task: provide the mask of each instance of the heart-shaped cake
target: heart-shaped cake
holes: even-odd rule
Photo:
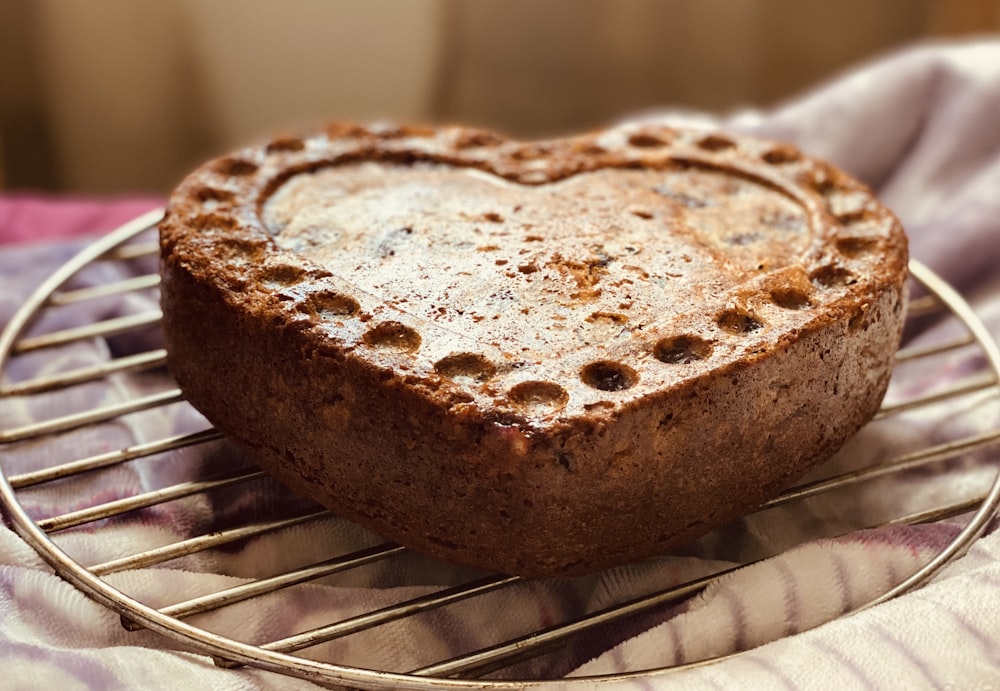
[[[482,568],[529,576],[577,574],[663,552],[700,535],[771,497],[834,452],[876,412],[886,388],[903,321],[907,252],[901,225],[860,182],[790,147],[745,137],[636,125],[557,141],[521,143],[469,129],[336,125],[310,137],[285,137],[208,162],[177,187],[161,226],[162,300],[170,368],[191,403],[279,480],[391,540],[425,553]]]

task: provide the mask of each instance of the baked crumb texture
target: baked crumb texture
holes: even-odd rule
[[[529,576],[576,575],[663,552],[697,537],[771,497],[834,452],[874,414],[886,389],[903,320],[907,251],[901,225],[865,186],[831,166],[783,145],[727,134],[636,126],[548,142],[519,143],[480,130],[337,124],[306,137],[285,136],[209,162],[185,179],[172,196],[161,230],[162,304],[171,370],[191,403],[279,480],[385,537],[430,555],[490,570]]]

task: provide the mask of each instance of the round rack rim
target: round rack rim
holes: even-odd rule
[[[207,655],[323,684],[351,684],[367,688],[428,690],[433,689],[523,689],[554,683],[551,679],[497,680],[420,676],[347,666],[308,659],[241,642],[208,631],[161,612],[121,592],[84,567],[56,545],[23,508],[6,474],[0,469],[0,506],[19,535],[64,579],[92,599],[126,619],[165,636],[188,644]],[[21,305],[0,334],[0,379],[15,348],[16,341],[51,295],[84,267],[156,225],[164,212],[161,208],[142,215],[83,248],[48,277]],[[847,616],[890,600],[929,581],[943,567],[963,555],[981,535],[1000,505],[1000,470],[970,520],[945,548],[901,583],[851,612]],[[970,330],[975,343],[981,348],[996,381],[1000,381],[1000,347],[970,306],[950,285],[918,261],[910,259],[910,275],[946,306]],[[657,676],[714,663],[742,654],[738,653],[676,666],[601,675],[566,678],[558,682],[572,686]],[[0,445],[10,441],[0,429]],[[715,573],[706,579],[709,583],[722,575]]]

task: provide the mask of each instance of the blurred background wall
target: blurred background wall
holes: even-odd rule
[[[376,118],[473,123],[524,137],[566,133],[653,108],[679,107],[723,112],[738,107],[774,103],[863,60],[917,41],[1000,30],[1000,0],[499,0],[0,0],[0,188],[88,193],[165,192],[190,168],[209,156],[269,132],[319,120]]]

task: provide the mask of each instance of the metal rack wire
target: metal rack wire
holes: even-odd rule
[[[322,683],[370,688],[417,689],[468,688],[524,688],[545,680],[505,681],[485,678],[489,673],[533,656],[558,653],[559,646],[583,632],[690,596],[720,577],[746,564],[616,603],[609,607],[456,657],[408,671],[363,669],[295,655],[311,646],[510,587],[520,579],[497,575],[484,575],[406,601],[343,618],[256,646],[202,628],[188,620],[192,615],[215,611],[403,554],[403,548],[393,544],[375,544],[159,608],[123,593],[107,580],[110,575],[132,569],[156,579],[164,573],[149,567],[265,535],[279,536],[288,529],[318,521],[331,521],[331,530],[342,524],[319,507],[306,507],[291,515],[276,515],[158,545],[131,544],[127,553],[102,563],[83,566],[58,544],[58,533],[80,526],[92,526],[91,539],[100,540],[102,519],[128,520],[138,510],[211,493],[263,478],[259,469],[243,467],[216,476],[184,478],[170,485],[81,508],[68,501],[66,510],[50,516],[32,516],[20,499],[32,488],[187,449],[196,449],[222,438],[216,430],[208,428],[134,444],[25,473],[12,473],[0,459],[0,503],[16,530],[61,576],[89,596],[119,614],[127,630],[150,629],[212,657],[220,667],[250,665]],[[0,453],[24,444],[51,445],[64,434],[166,406],[187,404],[162,368],[167,354],[160,348],[121,353],[99,364],[14,382],[6,377],[12,359],[89,339],[104,339],[157,326],[161,315],[155,310],[27,336],[28,329],[48,310],[135,293],[155,294],[159,277],[154,273],[73,290],[63,289],[69,280],[91,264],[138,261],[158,252],[152,228],[160,214],[154,212],[132,222],[86,248],[57,271],[24,302],[0,336],[0,396],[26,400],[45,395],[58,395],[120,374],[151,373],[159,387],[123,401],[0,430]],[[928,293],[909,305],[911,320],[938,313],[961,324],[960,334],[947,340],[898,352],[897,362],[926,361],[961,348],[979,348],[985,367],[959,383],[883,406],[877,420],[964,397],[1000,391],[1000,349],[970,308],[947,284],[915,261],[910,274]],[[852,470],[794,487],[762,507],[761,511],[930,466],[1000,444],[1000,429],[989,428],[967,437],[912,450],[869,467]],[[875,605],[925,583],[945,565],[965,553],[982,532],[1000,504],[1000,476],[987,491],[970,498],[891,518],[886,522],[911,524],[971,513],[962,532],[927,564],[866,606]],[[630,670],[627,675],[665,673],[669,670]]]

